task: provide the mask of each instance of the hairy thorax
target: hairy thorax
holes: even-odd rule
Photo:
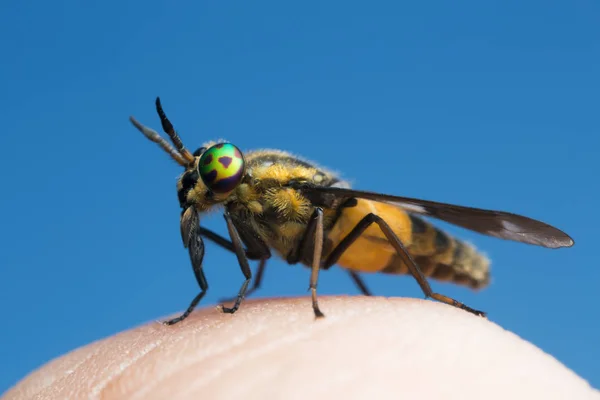
[[[241,184],[237,189],[234,197],[228,206],[230,211],[241,224],[249,224],[254,232],[264,240],[267,245],[275,250],[281,257],[286,258],[302,239],[309,221],[315,210],[315,199],[308,199],[299,192],[285,185],[291,181],[300,180],[319,186],[346,185],[332,173],[284,152],[273,150],[265,150],[248,153],[246,159],[248,170],[249,182]],[[326,233],[330,230],[338,214],[338,204],[322,204],[324,215],[324,229]]]

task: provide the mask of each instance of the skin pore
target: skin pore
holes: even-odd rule
[[[434,301],[415,299],[349,296],[320,296],[320,303],[327,317],[315,321],[308,298],[294,298],[247,300],[236,314],[224,314],[211,307],[198,309],[186,320],[172,327],[152,322],[85,346],[50,362],[25,378],[5,394],[1,399],[204,399],[330,399],[338,397],[346,399],[600,399],[600,393],[554,358],[490,321]]]

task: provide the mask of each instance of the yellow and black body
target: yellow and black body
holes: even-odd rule
[[[433,217],[488,235],[551,248],[573,246],[573,240],[563,232],[542,222],[514,214],[453,205],[352,189],[349,184],[333,173],[312,163],[281,150],[260,150],[243,152],[234,145],[226,142],[210,142],[191,153],[185,148],[163,111],[158,98],[155,104],[164,129],[176,147],[171,146],[155,132],[131,118],[132,123],[151,140],[156,142],[186,169],[177,181],[177,192],[181,209],[181,232],[184,245],[189,251],[193,269],[201,291],[182,315],[166,323],[173,324],[187,317],[206,293],[208,286],[202,268],[204,237],[235,253],[246,278],[232,308],[222,307],[223,311],[233,313],[238,309],[244,297],[259,287],[266,262],[274,253],[291,264],[303,264],[312,269],[310,284],[314,312],[317,317],[323,316],[318,305],[316,289],[319,271],[337,265],[345,269],[365,295],[370,294],[358,273],[412,274],[427,296],[478,315],[485,314],[448,297],[432,291],[426,277],[455,283],[475,289],[486,287],[490,278],[490,262],[485,256],[470,245],[444,232],[422,217]],[[200,214],[222,206],[230,240],[200,226]],[[252,276],[248,260],[261,260],[252,289],[247,290]]]

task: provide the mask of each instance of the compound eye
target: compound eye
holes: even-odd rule
[[[198,163],[198,171],[202,180],[209,189],[216,193],[227,193],[236,188],[243,178],[245,170],[245,162],[242,153],[237,147],[230,143],[219,143],[206,150],[202,155]]]

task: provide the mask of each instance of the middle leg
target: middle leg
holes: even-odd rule
[[[296,247],[288,254],[287,261],[290,264],[295,264],[301,260],[306,260],[312,251],[311,273],[309,289],[311,293],[313,310],[316,318],[324,317],[324,315],[320,310],[317,298],[317,290],[318,275],[322,264],[323,235],[323,208],[317,207],[311,216],[303,235]]]

